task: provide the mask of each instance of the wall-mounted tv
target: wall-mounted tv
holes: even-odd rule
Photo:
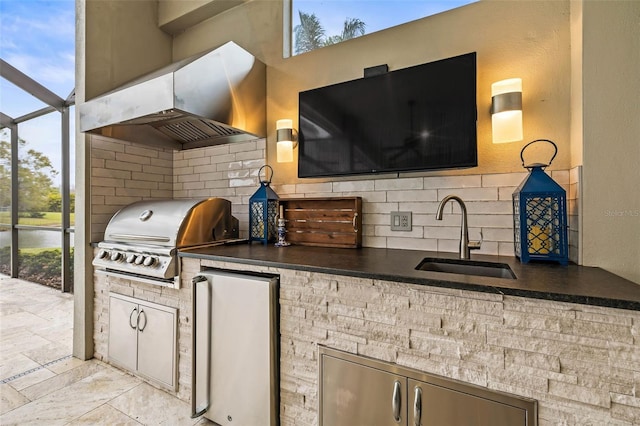
[[[299,92],[299,154],[298,177],[317,177],[473,167],[477,165],[476,52],[306,91]]]

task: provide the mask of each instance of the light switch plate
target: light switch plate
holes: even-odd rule
[[[412,231],[412,212],[390,212],[391,221],[390,225],[392,231]]]

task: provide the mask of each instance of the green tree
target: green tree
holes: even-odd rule
[[[20,213],[35,214],[39,212],[48,210],[48,194],[54,192],[53,179],[58,173],[54,168],[49,158],[44,154],[33,149],[28,149],[26,140],[18,139],[19,154],[18,169],[18,188],[19,192],[18,203]],[[10,167],[11,149],[10,142],[0,140],[0,208],[7,208],[11,203],[11,171]]]
[[[325,30],[319,20],[314,13],[306,13],[299,10],[300,24],[294,28],[295,44],[295,53],[298,54],[310,51],[325,46],[334,44],[363,35],[365,34],[366,24],[358,18],[347,18],[344,23],[343,29],[341,34],[327,37]]]
[[[344,23],[343,29],[341,34],[339,35],[332,36],[326,39],[325,45],[329,45],[339,43],[349,39],[355,38],[364,35],[365,33],[366,24],[358,18],[347,18]]]
[[[308,14],[301,11],[300,10],[299,15],[301,23],[294,28],[295,40],[295,48],[296,54],[307,52],[323,46],[325,35],[325,31],[315,14]]]
[[[61,212],[62,208],[62,196],[59,190],[54,189],[47,194],[47,211],[52,212]]]
[[[51,190],[47,196],[47,207],[46,211],[51,212],[62,212],[62,195],[59,189],[56,188]],[[69,193],[70,202],[70,212],[74,214],[75,208],[75,193],[73,192]]]

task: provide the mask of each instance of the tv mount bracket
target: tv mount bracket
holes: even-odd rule
[[[383,64],[381,65],[365,68],[364,69],[364,77],[370,77],[386,73],[388,72],[388,66],[387,64]]]

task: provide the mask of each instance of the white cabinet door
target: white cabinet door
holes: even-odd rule
[[[115,297],[110,297],[108,357],[112,361],[123,367],[133,371],[137,370],[137,330],[138,304]]]
[[[157,306],[153,307],[141,303],[139,306],[140,316],[138,323],[138,373],[161,382],[170,387],[174,387],[175,377],[174,361],[176,352],[176,314],[175,309]]]

